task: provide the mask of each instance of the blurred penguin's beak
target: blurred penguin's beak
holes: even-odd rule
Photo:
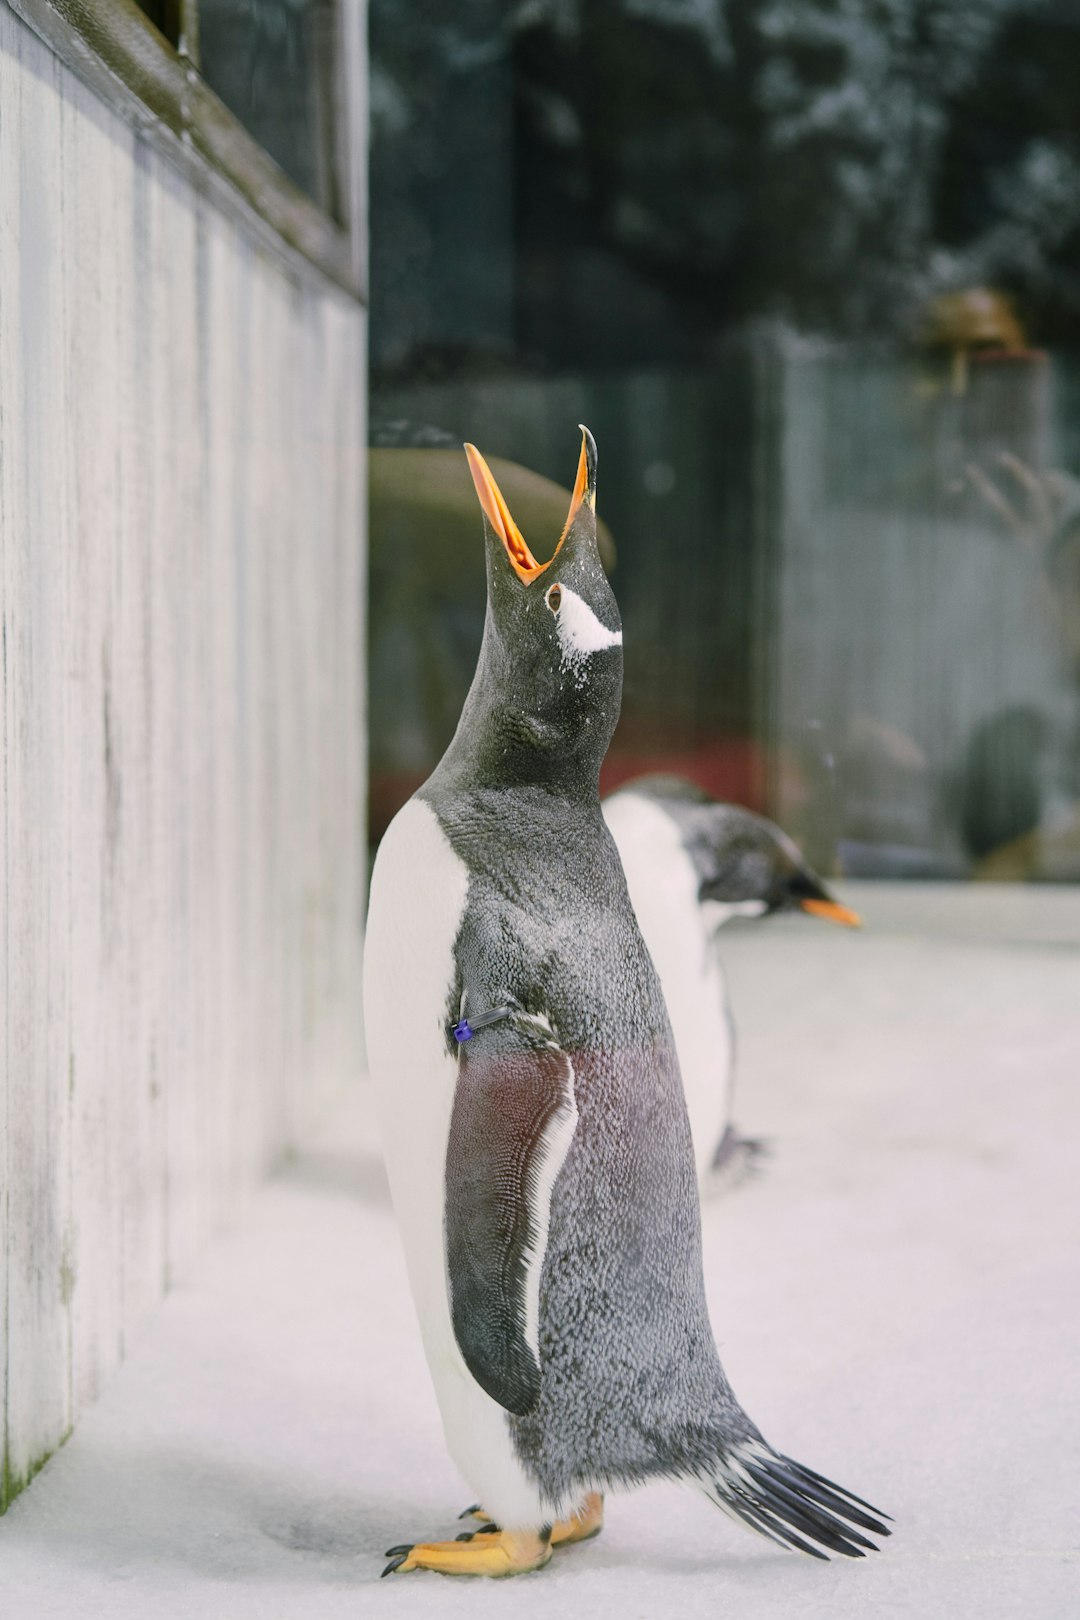
[[[583,502],[589,501],[588,485],[589,477],[585,430],[582,428],[583,440],[568,516],[552,557],[545,565],[537,562],[513,518],[506,502],[484,458],[474,445],[466,443],[464,448],[480,504],[495,534],[501,539],[512,567],[523,582],[528,585],[547,568],[557,555]]]
[[[862,926],[862,919],[858,913],[830,899],[803,898],[798,901],[798,907],[810,914],[844,926],[857,928]]]

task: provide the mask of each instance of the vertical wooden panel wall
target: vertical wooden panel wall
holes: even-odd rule
[[[0,3],[0,812],[0,1413],[3,1425],[0,1509],[51,1451],[124,1353],[126,1340],[241,1197],[359,1064],[358,993],[363,834],[362,588],[364,319],[359,305],[278,259],[198,196]]]

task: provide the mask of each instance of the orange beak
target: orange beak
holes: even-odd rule
[[[819,900],[810,898],[799,900],[799,907],[810,914],[844,926],[857,928],[862,926],[862,919],[858,913],[834,901]]]
[[[513,518],[506,502],[484,458],[476,447],[468,442],[464,446],[471,474],[481,506],[492,528],[502,541],[511,564],[523,583],[529,584],[548,568],[560,549],[586,496],[588,469],[584,434],[568,516],[552,557],[546,564],[537,562]]]

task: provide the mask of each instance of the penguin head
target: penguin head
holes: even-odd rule
[[[801,910],[843,925],[857,928],[862,923],[857,913],[837,902],[786,833],[768,818],[737,804],[719,802],[697,784],[677,775],[650,774],[632,780],[617,793],[642,799],[663,810],[676,825],[684,852],[692,863],[698,879],[698,898],[707,918],[718,926],[734,915],[760,917],[782,911]]]
[[[771,885],[765,912],[801,910],[813,916],[847,927],[859,928],[863,923],[858,913],[837,901],[824,884],[801,859],[791,866],[782,860],[779,872]]]
[[[537,779],[597,773],[618,719],[622,687],[622,626],[615,598],[600,560],[596,535],[596,445],[587,428],[581,427],[582,443],[568,516],[549,562],[538,562],[516,524],[483,456],[471,443],[464,446],[483,515],[486,550],[488,603],[482,652],[465,717],[475,729],[481,713],[491,749],[508,762],[512,775]]]
[[[713,882],[703,888],[702,898],[714,899],[750,914],[763,915],[800,910],[811,915],[849,927],[860,927],[861,920],[857,913],[838,902],[803,857],[797,846],[780,828],[766,818],[749,811],[724,806],[727,846]]]

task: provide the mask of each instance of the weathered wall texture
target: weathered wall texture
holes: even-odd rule
[[[3,1505],[62,1438],[155,1303],[323,1100],[358,1068],[358,963],[362,886],[363,313],[355,303],[279,262],[201,200],[0,4],[0,804],[0,1383]]]

